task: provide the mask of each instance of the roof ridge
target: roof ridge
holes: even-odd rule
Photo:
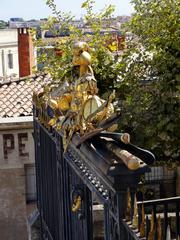
[[[25,80],[35,79],[41,76],[43,76],[43,77],[47,75],[48,74],[43,73],[39,73],[37,74],[33,74],[25,77],[21,77],[16,79],[6,80],[0,83],[0,87],[2,87],[4,85],[10,85],[10,84],[15,82],[18,83]]]

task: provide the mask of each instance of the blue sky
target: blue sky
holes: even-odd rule
[[[25,19],[25,20],[32,19],[38,19],[50,16],[51,15],[51,10],[47,7],[45,3],[47,1],[43,0],[0,0],[0,19],[7,20],[11,17],[21,17]],[[98,10],[102,9],[105,5],[112,4],[116,6],[116,10],[115,15],[129,15],[133,12],[133,8],[131,4],[130,5],[130,0],[96,0],[96,3],[95,8]],[[80,7],[83,1],[84,0],[55,0],[56,4],[57,4],[58,8],[64,11],[71,11],[73,15],[77,18],[81,17],[83,13]]]

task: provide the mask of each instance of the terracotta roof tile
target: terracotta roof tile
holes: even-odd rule
[[[12,82],[8,82],[2,83],[0,85],[0,117],[13,117],[28,116],[32,116],[32,97],[33,91],[39,91],[41,90],[43,85],[51,81],[49,76],[35,76],[28,79],[23,78]]]

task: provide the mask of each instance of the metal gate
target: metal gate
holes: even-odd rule
[[[101,148],[101,144],[97,138],[82,144],[78,149],[72,142],[69,146],[66,152],[63,152],[62,139],[60,134],[52,129],[48,130],[37,118],[37,113],[35,113],[34,122],[35,149],[36,159],[37,193],[37,199],[41,222],[41,239],[66,240],[93,240],[93,202],[92,197],[95,193],[99,203],[103,205],[104,217],[104,235],[103,239],[108,240],[118,240],[139,239],[134,229],[130,228],[128,224],[124,221],[127,207],[127,189],[130,189],[132,199],[134,199],[134,194],[141,176],[149,168],[145,165],[135,171],[131,171],[123,164],[118,164],[114,166],[104,157],[109,154]],[[131,216],[133,219],[134,202],[131,200]],[[93,143],[96,148],[91,148]]]

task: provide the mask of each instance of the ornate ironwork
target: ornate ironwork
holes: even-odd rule
[[[79,68],[79,75],[73,82],[58,86],[49,85],[45,87],[43,92],[34,94],[34,121],[37,182],[38,207],[40,214],[42,234],[42,239],[65,240],[93,240],[93,224],[92,213],[93,203],[92,196],[95,192],[99,202],[104,206],[104,240],[117,240],[138,239],[138,216],[135,192],[142,174],[149,170],[148,164],[151,164],[154,160],[154,156],[146,150],[137,147],[131,144],[129,134],[112,133],[120,116],[119,112],[114,110],[112,103],[114,96],[113,92],[106,102],[97,96],[97,88],[95,79],[90,64],[91,60],[87,44],[82,42],[75,44],[74,53],[73,64]],[[128,206],[129,210],[129,220],[133,221],[133,225],[125,220],[127,204],[127,189],[129,189],[132,200]]]

